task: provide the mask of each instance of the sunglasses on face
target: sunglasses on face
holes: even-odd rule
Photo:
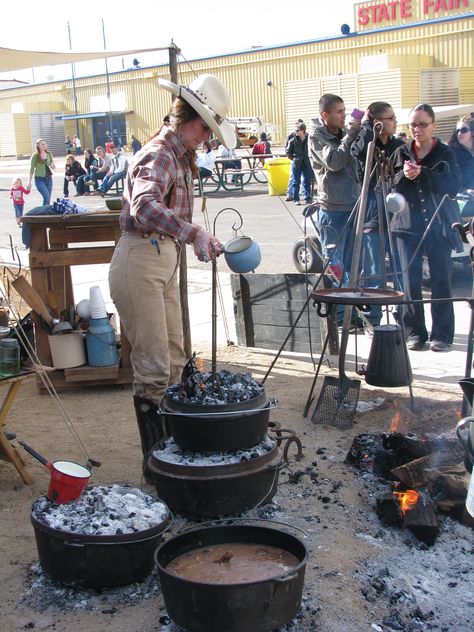
[[[419,128],[424,129],[428,127],[428,126],[432,124],[432,122],[422,122],[418,123],[409,123],[409,127],[413,129]]]
[[[381,120],[389,120],[393,121],[396,120],[396,116],[395,114],[390,116],[384,117],[382,117]]]
[[[456,130],[456,134],[465,134],[470,131],[470,128],[465,126],[457,129]]]

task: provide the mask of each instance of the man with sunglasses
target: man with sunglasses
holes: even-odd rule
[[[421,351],[430,338],[430,349],[435,352],[451,351],[454,334],[454,311],[452,301],[446,300],[452,298],[451,277],[451,250],[462,251],[462,246],[457,233],[452,231],[452,223],[460,220],[459,210],[455,201],[446,198],[435,219],[434,215],[445,195],[455,196],[460,187],[461,177],[455,156],[451,149],[434,136],[436,126],[434,109],[428,104],[419,104],[409,113],[409,127],[414,140],[407,145],[398,148],[393,155],[395,188],[407,201],[405,208],[394,214],[391,224],[392,232],[396,236],[403,276],[406,301],[418,301],[422,300],[422,257],[427,256],[431,278],[431,296],[436,301],[431,304],[432,327],[430,337],[426,328],[423,304],[416,302],[403,306],[402,314],[407,335],[407,345],[410,350]],[[438,303],[435,299],[445,299]]]

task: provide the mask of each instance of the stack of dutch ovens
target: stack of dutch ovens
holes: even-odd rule
[[[270,411],[277,403],[267,398],[264,387],[260,385],[259,393],[254,397],[239,402],[210,404],[182,402],[168,394],[163,401],[163,409],[172,437],[156,445],[149,459],[149,467],[153,474],[158,495],[176,513],[193,517],[197,516],[208,517],[241,513],[271,500],[276,492],[279,471],[282,461],[282,454],[275,441],[268,436],[268,427]]]

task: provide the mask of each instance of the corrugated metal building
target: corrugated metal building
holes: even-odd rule
[[[232,117],[259,116],[275,126],[274,142],[281,142],[298,117],[308,121],[317,114],[317,102],[323,92],[334,92],[342,96],[349,111],[354,107],[365,107],[374,100],[387,100],[396,108],[410,107],[423,100],[435,105],[474,103],[474,0],[392,0],[384,4],[379,0],[355,4],[354,9],[357,32],[340,36],[189,61],[195,73],[213,73],[220,77],[228,87],[233,99]],[[133,134],[143,141],[156,132],[170,105],[170,94],[158,88],[157,77],[170,77],[166,65],[109,74],[110,102],[107,96],[106,75],[75,79],[79,131],[84,147],[102,143],[110,137],[123,143]],[[64,144],[64,135],[77,132],[72,80],[4,90],[0,91],[0,156],[30,153],[39,131],[47,138],[56,154]],[[180,84],[189,84],[194,76],[187,63],[178,66]],[[446,131],[454,126],[455,118],[445,121]],[[67,115],[63,122],[59,115]]]

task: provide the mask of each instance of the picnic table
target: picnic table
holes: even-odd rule
[[[214,193],[220,190],[232,192],[245,189],[243,188],[253,180],[264,185],[268,182],[268,177],[264,170],[264,164],[267,159],[278,157],[274,154],[256,155],[246,154],[235,157],[223,158],[217,158],[214,164],[214,171],[212,175],[207,178],[199,178],[197,188],[201,195],[205,186],[207,193]],[[241,169],[233,169],[228,167],[228,163],[235,163],[236,160],[240,160],[242,165]]]

